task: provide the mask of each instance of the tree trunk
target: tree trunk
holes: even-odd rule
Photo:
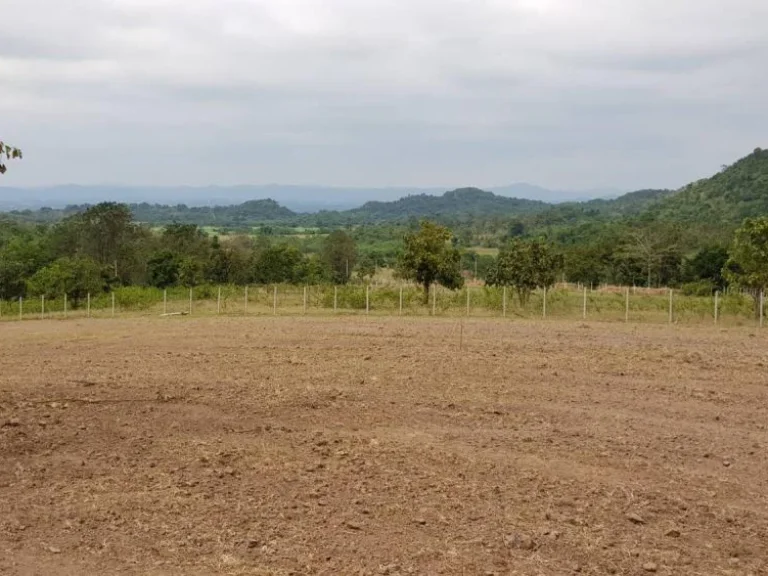
[[[424,295],[423,296],[424,304],[427,305],[429,304],[429,300],[430,290],[431,283],[426,281],[423,284]]]
[[[652,271],[652,261],[649,257],[648,264],[647,284],[647,288],[651,289]]]

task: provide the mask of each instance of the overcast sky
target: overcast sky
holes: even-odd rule
[[[671,187],[708,175],[758,146],[768,147],[768,0],[0,0],[0,139],[24,148],[25,159],[11,165],[0,186],[64,183],[179,184],[291,183],[354,186],[489,186],[521,181],[565,189]]]

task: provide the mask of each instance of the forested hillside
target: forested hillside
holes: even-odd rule
[[[768,214],[768,151],[757,148],[753,153],[741,159],[712,177],[689,184],[675,194],[648,209],[649,218],[686,223],[714,223],[734,226],[739,224],[748,217]]]
[[[298,214],[269,199],[256,199],[233,206],[191,207],[182,204],[171,206],[145,203],[129,205],[137,221],[154,225],[164,225],[174,222],[237,229],[273,224],[308,227],[346,227],[363,225],[404,223],[416,219],[427,218],[455,225],[502,219],[523,221],[527,230],[543,230],[558,227],[632,220],[707,226],[711,225],[724,226],[730,231],[745,218],[768,213],[768,150],[757,150],[711,177],[693,183],[678,190],[640,190],[616,198],[557,204],[501,196],[475,188],[464,188],[446,192],[442,195],[412,194],[391,202],[369,202],[356,209],[344,211],[323,211],[311,214]],[[9,212],[11,218],[31,222],[54,222],[84,210],[88,206],[70,206],[62,210],[45,209]]]
[[[359,222],[366,223],[394,222],[416,218],[436,218],[446,217],[455,218],[498,215],[520,216],[542,212],[551,205],[538,201],[504,197],[475,188],[463,188],[447,192],[441,196],[423,194],[404,197],[394,202],[369,202],[359,208],[348,212]]]

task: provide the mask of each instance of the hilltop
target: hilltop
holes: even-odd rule
[[[744,218],[768,214],[768,151],[757,147],[753,153],[739,160],[713,176],[690,184],[648,209],[648,215],[656,219],[686,223],[727,224],[736,225],[742,222]]]
[[[521,216],[540,212],[551,206],[545,202],[525,199],[503,197],[477,188],[461,188],[436,196],[424,194],[407,196],[393,202],[369,202],[358,208],[347,212],[363,222],[393,222],[415,218],[435,218],[448,217],[453,218],[502,215]]]

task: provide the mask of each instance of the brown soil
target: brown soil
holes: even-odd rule
[[[523,574],[768,574],[768,336],[755,330],[538,322],[467,321],[412,319],[175,318],[12,323],[0,328],[0,575],[148,574],[153,575],[260,574]]]

